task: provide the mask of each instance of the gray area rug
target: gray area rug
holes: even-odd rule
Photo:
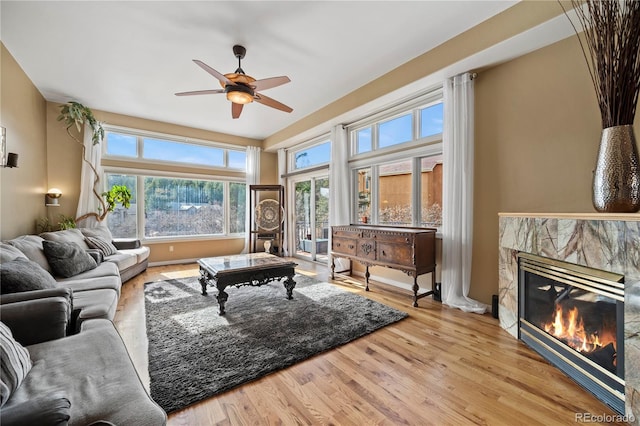
[[[404,318],[407,314],[374,301],[298,274],[292,300],[287,300],[283,284],[279,280],[260,287],[228,287],[225,291],[229,294],[225,316],[219,316],[215,288],[209,288],[208,296],[202,296],[197,277],[146,283],[145,288],[146,325],[149,342],[149,367],[151,396],[166,412],[171,412],[291,365],[319,353],[343,344]]]

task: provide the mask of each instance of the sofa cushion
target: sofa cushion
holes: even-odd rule
[[[51,272],[51,268],[43,251],[43,240],[40,236],[32,235],[24,235],[8,241],[7,243],[21,251],[27,258],[36,262],[44,269],[49,272]]]
[[[70,402],[61,391],[53,394],[37,396],[31,400],[3,409],[0,413],[0,423],[4,426],[22,426],[27,425],[50,426],[62,426],[67,425],[70,419]]]
[[[0,264],[0,294],[47,289],[56,287],[56,282],[49,272],[46,271],[35,262],[24,258],[18,258],[14,260]]]
[[[97,267],[95,260],[82,248],[77,244],[73,242],[58,242],[45,240],[43,243],[44,252],[54,274],[63,277],[71,277],[80,273]]]
[[[66,230],[57,231],[51,232],[46,232],[39,235],[45,240],[66,243],[74,243],[83,249],[91,248],[86,244],[84,237],[85,238],[81,231],[77,229],[68,229]]]
[[[86,237],[97,237],[109,242],[113,242],[113,237],[111,232],[108,227],[104,226],[98,226],[91,228],[79,228],[79,231]]]
[[[31,369],[32,364],[29,352],[14,339],[10,329],[4,323],[0,322],[0,407],[4,405],[14,392],[21,384]]]
[[[112,322],[103,320],[93,320],[86,322],[79,334],[34,345],[28,347],[33,363],[33,369],[8,404],[17,404],[40,395],[63,391],[71,402],[71,418],[69,424],[85,426],[99,420],[108,421],[116,425],[156,426],[166,424],[166,415],[148,395],[139,378],[125,347]]]
[[[117,250],[115,246],[111,242],[100,237],[96,237],[86,236],[85,239],[86,244],[91,248],[100,250],[105,257],[116,254]]]
[[[14,260],[18,258],[28,259],[19,249],[15,247],[5,243],[0,243],[0,263],[2,263]]]
[[[87,279],[93,279],[105,277],[120,277],[119,271],[117,267],[114,263],[108,262],[102,262],[94,269],[89,270],[68,278],[58,277],[57,280],[60,283],[72,282],[79,281],[83,281]]]
[[[99,289],[90,291],[74,292],[73,299],[74,309],[79,310],[79,315],[76,321],[76,328],[80,327],[84,321],[89,320],[101,319],[114,320],[118,302],[118,295],[115,290],[107,289]]]
[[[116,275],[93,277],[87,277],[83,279],[65,279],[57,281],[59,286],[72,290],[74,294],[74,300],[76,293],[94,290],[105,289],[113,290],[120,295],[121,283],[120,277],[116,270]],[[94,271],[90,271],[78,275],[77,277],[83,276]],[[95,269],[100,269],[104,263]],[[116,265],[110,264],[113,269]]]
[[[128,268],[137,264],[138,262],[136,254],[132,253],[128,253],[123,251],[119,251],[114,255],[105,257],[105,262],[111,262],[117,265],[120,272]]]
[[[150,248],[147,246],[142,246],[140,247],[135,249],[119,250],[119,253],[124,254],[130,254],[135,255],[137,259],[137,263],[141,263],[149,257],[150,253]]]

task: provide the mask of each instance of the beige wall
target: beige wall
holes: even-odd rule
[[[19,235],[35,232],[36,219],[46,216],[46,211],[44,195],[47,189],[47,177],[45,109],[46,104],[44,99],[4,46],[0,43],[1,54],[0,61],[1,70],[0,95],[0,125],[6,128],[7,146],[8,151],[19,154],[18,168],[0,168],[0,239],[9,239]]]
[[[487,303],[498,290],[498,212],[594,212],[591,201],[591,184],[601,131],[601,121],[592,84],[576,37],[572,37],[522,57],[480,73],[475,84],[475,125],[474,240],[471,296]],[[640,130],[639,121],[636,117],[635,125],[636,135]]]

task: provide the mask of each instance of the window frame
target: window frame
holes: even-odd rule
[[[136,157],[107,155],[107,143],[103,143],[101,165],[103,170],[105,190],[107,185],[106,174],[121,174],[135,176],[137,189],[136,196],[136,237],[146,244],[186,241],[229,239],[243,238],[247,231],[236,233],[229,232],[231,224],[230,211],[230,192],[229,187],[231,182],[247,185],[246,178],[246,167],[240,168],[229,167],[229,151],[242,152],[246,157],[246,147],[242,146],[208,141],[112,125],[105,125],[105,132],[136,136]],[[145,236],[145,213],[144,181],[145,177],[173,178],[178,179],[214,181],[223,183],[224,224],[223,234],[213,234],[149,237]],[[147,159],[143,157],[143,138],[151,138],[173,142],[223,149],[224,167],[190,163]]]
[[[370,168],[371,187],[370,189],[369,224],[379,225],[380,196],[379,191],[380,166],[409,159],[412,161],[411,176],[411,202],[412,222],[411,227],[421,227],[422,219],[421,214],[422,203],[421,164],[422,158],[443,154],[443,133],[436,134],[420,138],[421,122],[421,111],[432,106],[444,103],[442,87],[403,102],[346,126],[349,144],[349,162],[350,190],[352,195],[350,209],[351,223],[361,223],[358,213],[358,170]],[[381,148],[379,146],[379,124],[386,122],[405,115],[411,111],[413,119],[412,127],[413,140]],[[371,151],[358,153],[358,131],[371,127]]]
[[[331,151],[332,145],[331,135],[327,133],[311,139],[295,146],[295,149],[291,149],[287,150],[287,173],[300,173],[318,168],[328,167],[331,161],[331,154],[329,157],[328,161],[304,167],[296,167],[296,155],[310,149],[327,143]]]
[[[107,181],[106,174],[123,174],[136,177],[136,200],[144,199],[144,179],[148,177],[157,178],[170,178],[190,180],[198,180],[222,182],[224,186],[223,192],[224,208],[224,218],[223,233],[219,234],[207,234],[193,235],[171,236],[147,237],[144,230],[146,225],[145,210],[145,202],[136,202],[136,238],[145,244],[161,243],[177,241],[193,241],[227,239],[235,239],[244,237],[247,232],[234,233],[230,233],[230,215],[229,190],[230,183],[238,183],[246,185],[246,180],[241,180],[231,177],[184,173],[166,172],[154,170],[111,167],[104,167],[105,183],[105,191],[107,190],[106,185]]]
[[[202,169],[219,170],[225,170],[246,173],[246,165],[242,168],[234,168],[229,165],[229,151],[244,152],[246,157],[246,148],[243,149],[236,145],[228,144],[193,138],[183,137],[176,135],[147,131],[112,125],[103,125],[105,132],[105,140],[107,140],[109,133],[114,133],[132,136],[136,136],[136,157],[128,156],[111,155],[107,153],[108,142],[102,144],[102,159],[120,161],[125,161],[140,164],[154,165],[168,167],[186,167]],[[153,139],[175,143],[219,149],[223,150],[223,165],[214,165],[200,164],[176,161],[170,161],[154,159],[149,159],[144,157],[144,138]]]

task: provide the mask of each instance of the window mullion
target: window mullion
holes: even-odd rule
[[[144,177],[141,175],[136,175],[136,199],[137,231],[137,235],[138,239],[143,240],[145,237],[145,213],[144,215],[145,208],[145,204],[143,200],[145,195],[144,181]]]
[[[412,226],[419,226],[421,225],[422,187],[421,157],[413,158],[412,171]]]
[[[371,167],[371,177],[370,192],[371,206],[370,211],[371,217],[371,221],[374,225],[379,223],[379,166],[376,165]]]

